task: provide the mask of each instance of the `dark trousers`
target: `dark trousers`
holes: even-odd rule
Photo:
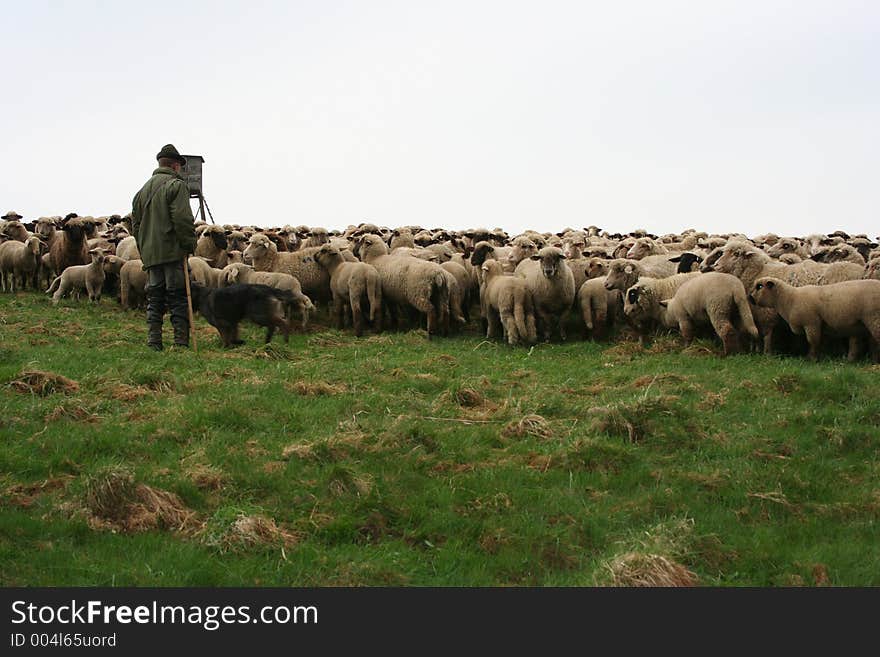
[[[185,287],[183,260],[179,262],[165,263],[147,268],[148,278],[147,289],[147,308],[148,344],[158,346],[162,345],[162,327],[164,315],[167,308],[174,331],[174,343],[187,346],[189,334],[188,309]]]

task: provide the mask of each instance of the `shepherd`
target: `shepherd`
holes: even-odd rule
[[[166,144],[157,155],[158,167],[153,172],[151,177],[134,197],[132,204],[132,228],[148,279],[146,291],[147,299],[147,346],[159,352],[163,349],[162,335],[163,319],[167,307],[174,334],[174,345],[185,348],[189,346],[191,307],[187,289],[188,278],[187,257],[194,252],[196,244],[194,219],[189,203],[189,194],[186,182],[179,172],[186,161],[173,144]]]

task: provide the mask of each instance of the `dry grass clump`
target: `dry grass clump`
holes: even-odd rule
[[[294,443],[283,448],[281,458],[287,460],[294,458],[310,461],[327,462],[341,460],[347,457],[351,451],[361,450],[365,448],[364,442],[368,435],[359,431],[353,431],[336,434],[328,438],[318,440],[307,443]]]
[[[154,391],[145,386],[139,385],[135,386],[123,383],[116,383],[109,390],[108,396],[114,400],[128,402],[134,401],[142,397],[149,395]]]
[[[373,477],[367,474],[357,473],[350,469],[343,467],[336,467],[330,475],[328,482],[328,489],[330,493],[336,497],[342,497],[348,495],[354,495],[358,497],[364,497],[370,494],[373,489]]]
[[[660,555],[635,552],[629,552],[618,557],[608,564],[611,586],[630,587],[691,587],[698,585],[698,578],[694,573],[675,561]]]
[[[298,381],[291,384],[285,384],[285,388],[294,392],[302,396],[331,396],[345,393],[348,387],[343,384],[331,384],[323,381],[311,382]]]
[[[638,442],[652,434],[655,422],[661,422],[677,413],[674,403],[680,398],[672,395],[662,395],[655,397],[641,397],[629,402],[620,402],[606,406],[590,408],[589,412],[595,416],[591,427],[596,431],[626,438],[631,442]]]
[[[275,520],[255,510],[236,509],[227,507],[219,509],[207,523],[201,533],[202,542],[223,552],[266,547],[278,547],[282,549],[296,545],[302,538],[301,534],[278,525]]]
[[[485,399],[483,395],[475,389],[467,387],[463,387],[454,392],[453,396],[455,400],[460,406],[468,408],[473,408],[481,406],[485,403]]]
[[[133,474],[123,467],[113,466],[89,478],[86,483],[85,500],[86,507],[90,514],[89,523],[93,528],[132,532],[162,529],[184,532],[195,531],[200,525],[195,512],[185,506],[178,496],[173,493],[136,483]]]
[[[34,504],[40,495],[58,490],[64,489],[73,478],[73,475],[61,475],[59,476],[50,478],[43,481],[27,484],[18,483],[7,487],[2,494],[2,502],[0,506],[7,503],[11,505],[23,508],[28,508]]]
[[[67,377],[50,372],[37,370],[25,370],[20,372],[17,378],[10,382],[10,386],[18,392],[28,394],[36,394],[40,396],[46,396],[55,392],[60,392],[64,394],[72,394],[79,390],[79,383]]]
[[[547,420],[541,416],[536,414],[531,414],[523,417],[518,420],[514,420],[508,423],[501,431],[502,438],[521,438],[525,436],[530,436],[542,439],[547,439],[552,438],[553,432]]]
[[[70,403],[59,405],[44,417],[44,421],[48,423],[62,419],[73,421],[79,421],[89,423],[94,423],[99,421],[99,416],[80,404]]]
[[[195,464],[186,469],[186,475],[193,483],[197,487],[203,490],[212,490],[214,491],[222,489],[226,480],[225,474],[218,468],[214,466],[203,464]]]
[[[689,377],[673,373],[661,373],[656,375],[644,375],[633,380],[631,385],[636,388],[648,387],[656,383],[658,384],[667,383],[683,383],[688,381]]]

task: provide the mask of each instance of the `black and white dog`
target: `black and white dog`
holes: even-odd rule
[[[280,327],[287,343],[291,326],[284,316],[285,305],[294,301],[291,292],[259,284],[237,284],[217,289],[210,289],[194,282],[190,285],[192,290],[193,309],[198,311],[213,326],[218,330],[224,347],[243,344],[238,334],[238,325],[244,318],[267,328],[265,343],[270,343],[276,329]]]

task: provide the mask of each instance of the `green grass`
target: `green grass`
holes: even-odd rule
[[[210,585],[591,585],[609,582],[609,563],[629,551],[660,554],[682,563],[705,585],[880,585],[880,429],[880,370],[867,363],[744,355],[721,359],[710,341],[684,351],[674,336],[659,337],[647,351],[630,342],[549,344],[526,350],[481,340],[473,329],[464,336],[427,341],[419,331],[356,337],[325,328],[264,347],[257,327],[244,327],[245,347],[224,352],[214,330],[198,318],[199,351],[147,351],[143,319],[105,299],[98,308],[66,301],[53,309],[42,295],[0,295],[0,585]],[[91,521],[85,509],[89,484],[114,467],[131,473],[137,483],[176,494],[202,525],[199,531],[118,531]],[[25,370],[45,370],[77,381],[79,389],[38,396],[9,385]],[[289,538],[250,543],[228,539],[231,525],[242,516],[263,516]]]

